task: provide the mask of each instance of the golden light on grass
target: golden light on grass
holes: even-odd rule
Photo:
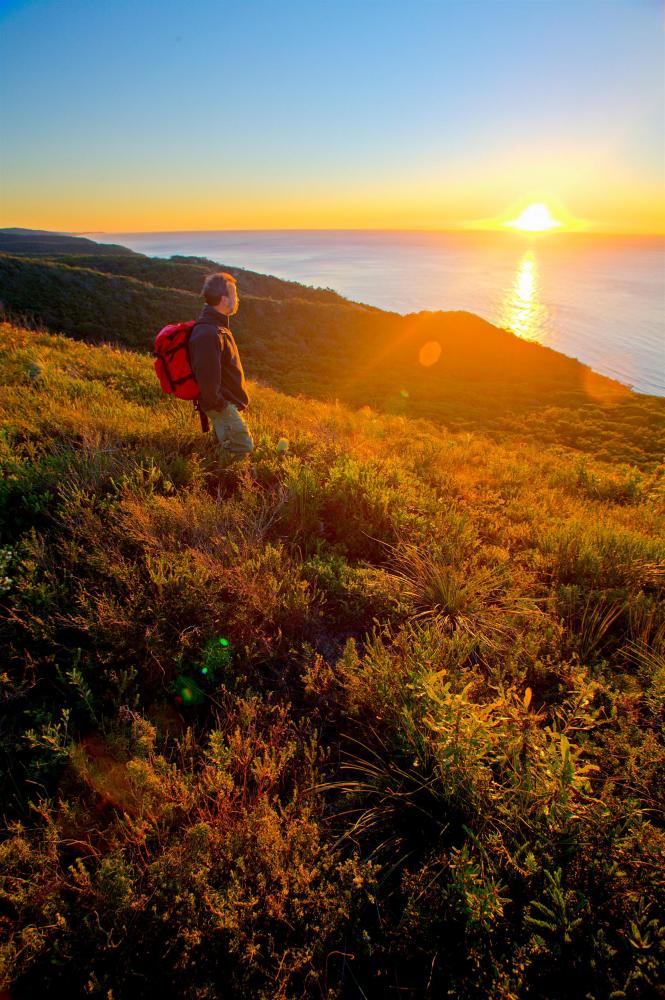
[[[506,223],[507,227],[527,232],[545,232],[557,228],[561,228],[563,223],[553,217],[548,207],[545,203],[535,203],[530,205],[522,211],[518,218],[512,220]]]
[[[428,367],[436,363],[440,358],[442,349],[439,343],[435,341],[428,341],[420,348],[419,355],[419,361],[421,365]]]

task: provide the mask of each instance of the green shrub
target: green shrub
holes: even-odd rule
[[[505,998],[657,995],[662,975],[665,904],[662,815],[665,621],[657,412],[647,400],[551,407],[499,427],[491,408],[529,407],[527,390],[497,386],[482,413],[471,416],[463,388],[439,404],[460,434],[424,420],[290,397],[263,385],[251,386],[256,475],[219,484],[217,442],[200,434],[185,403],[160,396],[148,356],[4,325],[0,365],[4,383],[0,445],[0,630],[5,656],[0,672],[0,771],[3,800],[0,894],[2,983],[14,996],[62,995],[301,998],[407,995]],[[320,301],[294,306],[287,344],[304,353]],[[579,448],[601,443],[610,461],[628,454],[625,468],[573,454],[561,441],[569,437]],[[423,387],[404,378],[403,414],[433,407]],[[324,390],[323,361],[304,377],[295,391]],[[382,376],[379,395],[390,401],[396,385]],[[86,295],[103,286],[79,273]],[[268,319],[284,304],[258,303]]]

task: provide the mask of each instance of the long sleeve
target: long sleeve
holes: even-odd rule
[[[223,396],[221,375],[222,365],[222,359],[219,333],[215,327],[201,325],[196,329],[196,334],[191,337],[189,344],[189,356],[192,369],[199,386],[201,407],[206,411],[211,410],[223,410],[228,400]]]

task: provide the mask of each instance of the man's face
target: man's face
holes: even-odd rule
[[[236,286],[230,282],[227,283],[228,291],[228,295],[222,297],[218,306],[215,307],[218,311],[226,315],[231,316],[237,312],[239,307],[239,299]]]

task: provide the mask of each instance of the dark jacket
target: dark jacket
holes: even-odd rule
[[[206,303],[202,310],[192,331],[189,342],[189,353],[190,363],[200,389],[199,401],[203,411],[222,410],[228,402],[235,404],[239,411],[246,409],[249,403],[244,374],[237,346],[229,327],[228,317]]]

